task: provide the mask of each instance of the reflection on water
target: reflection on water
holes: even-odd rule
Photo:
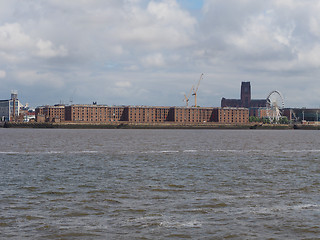
[[[320,154],[318,131],[196,130],[78,130],[48,129],[0,129],[1,140],[0,153],[0,239],[179,239],[215,239],[219,238],[240,239],[297,239],[305,238],[314,239],[320,236],[319,178],[320,168],[319,162]]]

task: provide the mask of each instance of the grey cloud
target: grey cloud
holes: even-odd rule
[[[296,93],[315,92],[320,63],[320,19],[319,15],[320,5],[317,0],[303,1],[295,0],[271,1],[255,0],[205,0],[201,13],[194,16],[174,0],[89,0],[70,1],[62,0],[34,1],[0,1],[0,59],[1,83],[5,83],[6,87],[0,90],[1,96],[6,96],[11,89],[17,89],[21,92],[29,91],[25,96],[30,104],[52,104],[64,97],[65,101],[72,96],[76,102],[87,103],[94,99],[100,102],[116,104],[173,105],[182,105],[183,93],[188,92],[201,73],[205,75],[199,89],[198,102],[204,106],[219,106],[221,97],[238,98],[241,81],[252,81],[253,93],[256,98],[264,98],[271,90],[278,89],[284,94],[288,105],[315,105],[316,97],[297,98]],[[5,34],[9,33],[13,36],[9,42]]]
[[[301,105],[303,101],[295,96],[296,88],[301,90],[301,95],[305,94],[306,88],[300,88],[304,84],[308,85],[311,81],[315,86],[319,72],[319,25],[320,19],[318,14],[320,7],[318,1],[297,1],[293,0],[283,1],[255,1],[249,0],[233,1],[207,0],[204,7],[204,17],[200,24],[202,44],[197,45],[197,59],[208,65],[209,71],[217,73],[219,79],[224,79],[238,88],[239,81],[252,81],[257,95],[261,97],[266,96],[268,90],[278,89],[283,91],[288,105]],[[234,96],[234,90],[228,92],[224,89],[228,84],[222,83],[218,87],[220,92]],[[315,97],[314,102],[304,101],[303,105],[309,104],[313,106],[317,105]],[[220,71],[214,70],[218,67]]]

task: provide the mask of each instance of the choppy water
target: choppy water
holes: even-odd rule
[[[198,130],[74,130],[52,129],[0,129],[0,239],[7,239],[265,239],[320,239],[320,136],[318,131]]]

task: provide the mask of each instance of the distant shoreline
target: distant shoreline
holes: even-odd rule
[[[66,122],[62,123],[22,123],[9,122],[0,125],[0,127],[9,128],[31,128],[72,129],[248,129],[253,130],[251,129],[282,130],[291,130],[295,129],[308,130],[320,130],[320,125],[294,124],[262,124],[258,123],[238,124],[232,124],[210,123],[131,123],[127,122],[107,123],[70,123]]]

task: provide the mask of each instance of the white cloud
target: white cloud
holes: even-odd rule
[[[16,82],[20,83],[23,86],[33,86],[35,85],[43,87],[44,86],[56,89],[58,89],[64,86],[64,82],[62,78],[61,77],[49,72],[40,72],[32,70],[29,70],[25,71],[20,71],[13,75],[15,76]]]
[[[131,82],[127,81],[119,81],[121,82],[116,82],[115,85],[116,87],[123,88],[128,88],[132,86]]]
[[[299,65],[304,66],[307,68],[319,68],[320,66],[320,44],[316,44],[318,45],[314,45],[311,49],[304,49],[304,51],[300,51],[298,55]]]
[[[67,55],[67,49],[61,45],[57,47],[50,41],[41,39],[37,40],[25,33],[19,23],[6,23],[0,27],[0,54],[7,60],[12,62],[17,61],[25,60],[29,62],[33,56],[37,56],[43,58],[63,57]]]
[[[309,20],[309,22],[310,32],[316,36],[316,37],[320,37],[320,17],[318,16],[311,16]]]
[[[19,50],[23,50],[23,49],[32,47],[32,42],[31,38],[22,31],[20,24],[16,23],[12,23],[12,24],[7,23],[1,26],[0,27],[0,50],[3,51],[9,51],[18,49]]]
[[[146,67],[161,67],[165,66],[165,61],[163,55],[160,53],[154,53],[156,54],[149,55],[143,58],[142,59],[142,64]]]
[[[290,24],[281,28],[278,26],[272,24],[273,19],[269,16],[260,15],[251,18],[246,21],[241,30],[240,34],[234,34],[230,33],[230,37],[227,42],[230,46],[234,46],[238,52],[242,52],[246,54],[245,58],[249,57],[253,55],[263,60],[270,57],[277,58],[279,57],[279,53],[287,51],[291,46],[292,33],[295,27],[294,24]]]
[[[202,11],[188,10],[175,0],[90,0],[68,1],[63,0],[31,1],[10,0],[5,3],[0,1],[0,67],[5,70],[0,81],[4,82],[10,75],[10,81],[3,84],[8,92],[12,89],[28,88],[35,92],[53,91],[52,101],[57,101],[53,89],[59,89],[55,93],[69,95],[70,89],[84,90],[79,95],[79,102],[86,103],[99,92],[99,102],[104,102],[151,105],[156,104],[183,105],[179,92],[188,92],[192,84],[201,72],[206,73],[199,89],[199,104],[206,106],[219,106],[221,97],[238,97],[240,81],[252,81],[253,93],[258,97],[265,97],[271,89],[284,89],[283,94],[294,104],[297,92],[311,91],[318,82],[320,59],[320,2],[316,0],[301,1],[297,0],[227,0],[205,0]],[[296,91],[292,89],[298,87],[308,78],[308,84]],[[30,94],[30,104],[35,96]],[[311,103],[312,98],[305,100]]]
[[[118,28],[114,32],[123,43],[132,44],[147,49],[169,49],[187,46],[193,43],[193,36],[196,23],[196,19],[187,12],[181,9],[175,0],[166,0],[164,1],[150,1],[146,9],[135,6],[123,13],[125,17],[121,21]]]
[[[65,47],[61,45],[59,47],[55,48],[52,43],[51,41],[45,41],[41,39],[36,42],[37,50],[36,55],[46,58],[59,57],[63,57],[67,55],[67,51]]]
[[[3,78],[7,77],[6,76],[6,71],[2,70],[0,70],[0,79]]]

